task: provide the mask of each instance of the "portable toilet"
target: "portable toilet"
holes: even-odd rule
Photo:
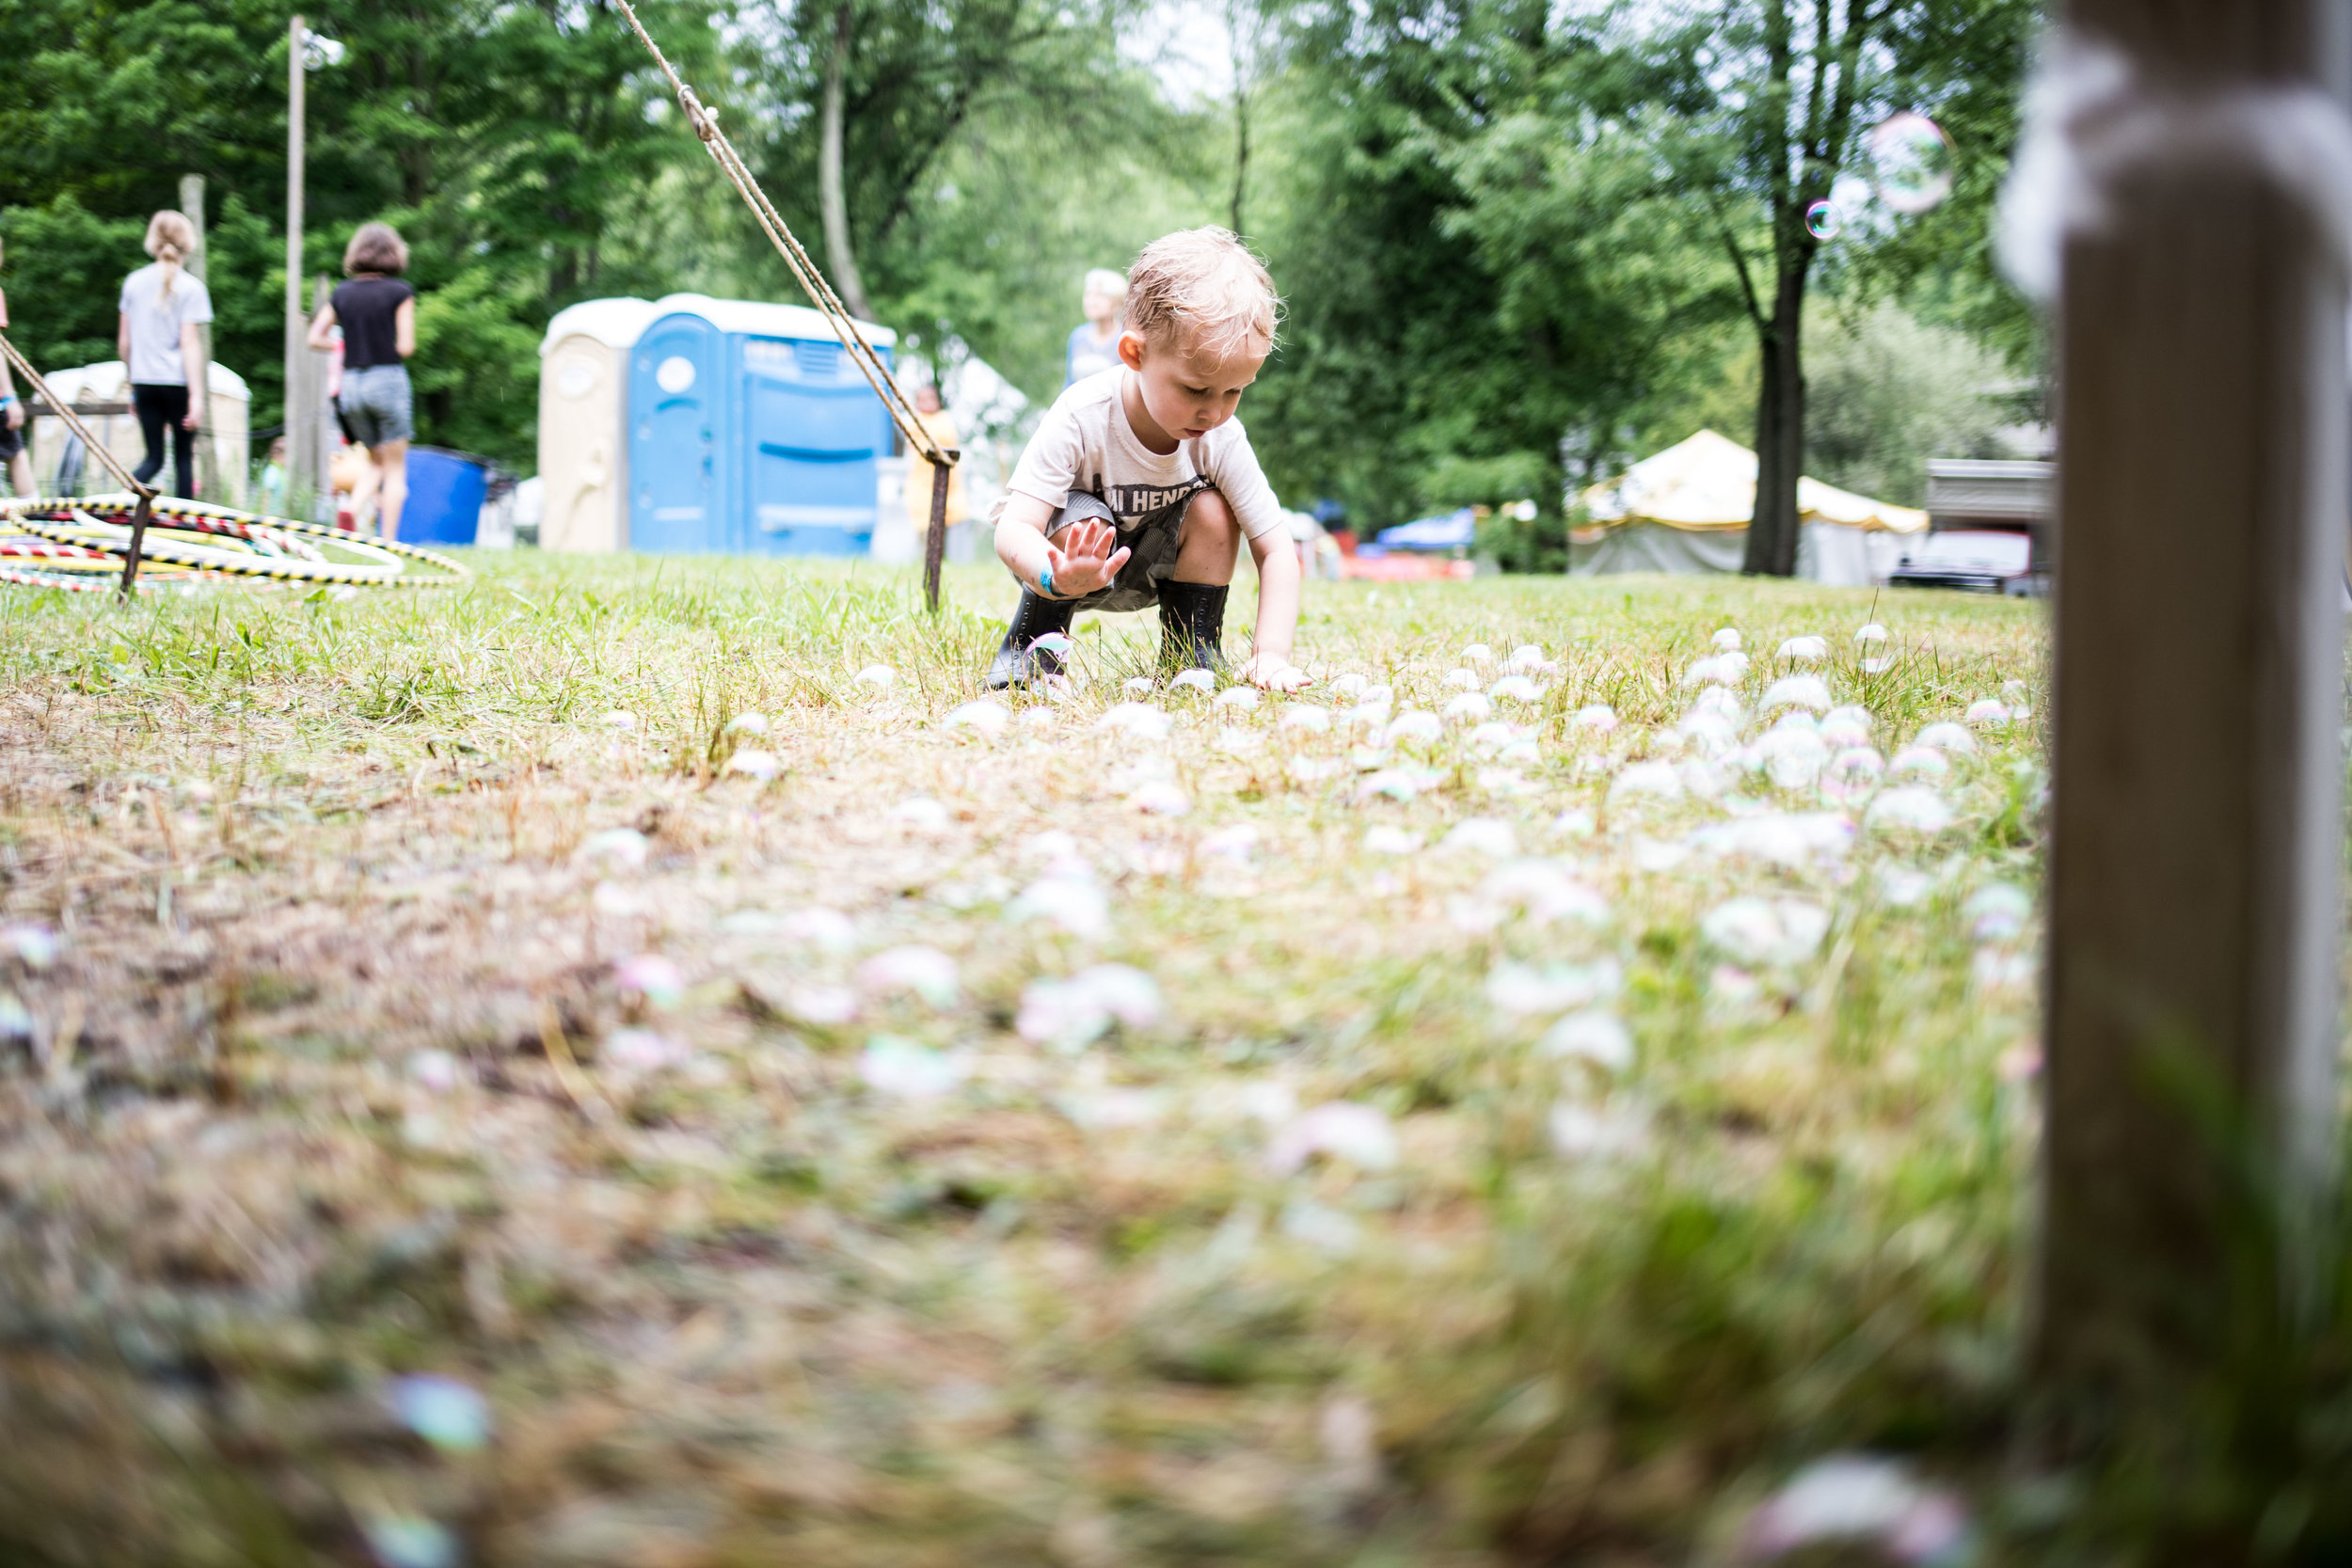
[[[803,307],[675,295],[663,300],[631,352],[628,395],[628,546],[641,550],[850,555],[867,551],[877,516],[878,461],[891,450],[891,424],[881,400],[820,313]],[[860,332],[888,366],[896,337],[888,329],[861,323]]]
[[[640,298],[619,297],[580,302],[556,313],[542,341],[538,430],[538,470],[544,498],[539,537],[543,547],[577,552],[608,552],[627,547],[627,402],[630,353],[661,307]]]

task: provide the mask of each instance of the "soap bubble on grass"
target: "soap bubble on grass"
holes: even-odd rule
[[[1882,624],[1868,623],[1855,630],[1853,641],[1859,645],[1883,644],[1888,641],[1889,635],[1886,628]]]
[[[626,1027],[614,1030],[603,1039],[598,1050],[599,1063],[626,1073],[648,1073],[677,1066],[687,1060],[691,1053],[679,1042],[657,1031],[637,1027]]]
[[[1150,815],[1172,816],[1184,815],[1190,808],[1190,800],[1181,787],[1168,780],[1148,780],[1138,784],[1129,795],[1129,802],[1135,809]]]
[[[1821,906],[1802,899],[1746,896],[1731,899],[1709,911],[1701,921],[1701,935],[1711,944],[1736,961],[1752,966],[1783,966],[1798,964],[1814,954],[1828,930],[1830,915]]]
[[[1399,1160],[1399,1144],[1387,1116],[1375,1107],[1345,1101],[1330,1101],[1299,1114],[1280,1129],[1270,1142],[1265,1158],[1269,1168],[1279,1176],[1295,1175],[1317,1156],[1344,1162],[1363,1171],[1378,1172],[1392,1169]]]
[[[1155,685],[1150,677],[1142,676],[1135,676],[1127,679],[1122,686],[1122,689],[1131,694],[1137,696],[1148,696],[1155,690]]]
[[[1940,780],[1950,773],[1950,765],[1942,750],[1915,745],[1899,750],[1889,765],[1889,775],[1897,778],[1916,777]]]
[[[1343,765],[1335,758],[1293,758],[1285,767],[1284,772],[1295,782],[1305,784],[1326,782],[1343,771]]]
[[[1872,802],[1866,815],[1866,823],[1872,828],[1933,834],[1943,832],[1955,819],[1952,808],[1932,789],[1916,786],[1901,786],[1883,791]]]
[[[1216,830],[1200,840],[1199,850],[1201,854],[1248,861],[1259,846],[1262,834],[1256,825],[1242,823]]]
[[[910,944],[884,950],[859,966],[857,975],[860,986],[870,994],[884,995],[913,993],[937,1008],[946,1008],[955,1004],[960,990],[958,963],[951,956],[929,945]]]
[[[1141,740],[1153,741],[1164,739],[1170,731],[1170,718],[1166,712],[1147,703],[1125,702],[1110,706],[1096,722],[1096,729],[1124,733]]]
[[[1220,753],[1241,759],[1257,755],[1266,748],[1265,736],[1255,730],[1228,725],[1218,728],[1211,742],[1212,748]]]
[[[395,1418],[406,1428],[444,1453],[468,1453],[479,1451],[490,1442],[491,1418],[487,1402],[479,1391],[462,1381],[437,1374],[416,1374],[395,1377],[386,1386],[386,1398]]]
[[[1757,740],[1754,751],[1773,784],[1784,790],[1798,791],[1813,788],[1829,760],[1829,752],[1817,732],[1809,728],[1777,727]]]
[[[614,977],[617,988],[625,993],[636,993],[657,1006],[674,1006],[683,994],[684,981],[679,966],[667,957],[657,954],[640,954],[622,960],[615,965]]]
[[[1955,756],[1973,756],[1979,751],[1976,739],[1964,726],[1947,721],[1929,724],[1921,730],[1913,742],[1914,747],[1931,749]]]
[[[1549,831],[1555,837],[1577,839],[1589,839],[1597,830],[1597,818],[1588,808],[1577,807],[1563,811],[1550,822]]]
[[[1331,715],[1325,707],[1310,704],[1293,702],[1282,705],[1277,723],[1283,730],[1320,734],[1327,732],[1331,726]]]
[[[1370,685],[1366,677],[1359,673],[1350,673],[1337,676],[1330,683],[1330,689],[1337,697],[1351,701],[1359,699]]]
[[[1893,656],[1866,656],[1860,661],[1860,670],[1866,674],[1875,674],[1882,673],[1893,668],[1897,661]]]
[[[1610,1074],[1623,1073],[1634,1061],[1634,1041],[1625,1023],[1613,1013],[1602,1009],[1586,1009],[1563,1016],[1549,1028],[1537,1043],[1542,1053],[1558,1059],[1581,1061]]]
[[[1898,908],[1912,908],[1923,902],[1932,893],[1936,883],[1935,876],[1915,868],[1888,864],[1880,867],[1878,877],[1880,898],[1888,905]]]
[[[1162,995],[1156,982],[1143,972],[1123,964],[1108,963],[1090,967],[1064,981],[1039,978],[1024,989],[1015,1028],[1024,1038],[1066,1052],[1082,1050],[1105,1034],[1115,1022],[1134,1030],[1147,1028],[1157,1022],[1163,1012]]]
[[[1170,690],[1189,689],[1209,692],[1215,691],[1216,682],[1214,673],[1210,670],[1200,668],[1190,668],[1178,673],[1169,682]]]
[[[781,772],[781,762],[771,752],[751,748],[739,748],[729,758],[724,770],[728,775],[740,775],[760,783],[772,782]]]
[[[1072,935],[1089,940],[1101,937],[1109,929],[1111,913],[1108,898],[1088,870],[1083,868],[1056,870],[1035,881],[1006,908],[1005,918],[1014,923],[1042,918]]]
[[[1964,722],[1972,726],[1987,728],[2006,727],[2011,721],[2010,709],[2004,704],[1994,699],[1984,699],[1973,703],[1964,713]]]
[[[1630,765],[1623,769],[1612,783],[1609,792],[1610,800],[1647,799],[1664,802],[1680,800],[1686,791],[1680,772],[1673,763],[1661,761],[1652,761]]]
[[[771,722],[767,716],[756,712],[747,712],[739,715],[730,721],[726,727],[728,733],[766,736],[771,731]]]
[[[1522,910],[1528,917],[1542,924],[1568,920],[1595,928],[1606,927],[1612,915],[1608,899],[1556,863],[1541,860],[1520,860],[1496,867],[1480,885],[1480,896],[1499,906]]]
[[[1776,657],[1784,660],[1800,663],[1819,663],[1828,657],[1828,640],[1820,636],[1808,635],[1787,639],[1779,644],[1776,650]]]
[[[1514,671],[1529,673],[1547,673],[1556,672],[1557,665],[1548,658],[1542,646],[1537,644],[1526,644],[1514,649],[1508,665]]]
[[[1854,746],[1839,752],[1831,758],[1821,775],[1820,789],[1830,799],[1851,803],[1867,797],[1876,790],[1886,772],[1886,762],[1876,750],[1867,746]]]
[[[1447,721],[1478,722],[1487,720],[1495,710],[1489,698],[1474,690],[1460,693],[1449,700],[1441,710],[1441,717]]]
[[[898,677],[896,669],[886,664],[876,663],[868,665],[859,670],[852,678],[855,683],[879,691],[887,690],[896,685]]]
[[[1404,829],[1387,825],[1379,825],[1367,830],[1362,842],[1364,850],[1373,854],[1397,856],[1413,854],[1422,847],[1423,839],[1420,833]]]
[[[982,736],[993,736],[1001,733],[1011,719],[1009,709],[1002,703],[987,699],[982,699],[961,705],[952,710],[945,717],[944,725],[950,730],[968,728]]]
[[[1856,705],[1844,705],[1832,709],[1820,720],[1820,732],[1826,745],[1839,750],[1870,746],[1874,737],[1875,724],[1867,709]]]
[[[379,1568],[459,1568],[464,1559],[458,1539],[449,1528],[435,1521],[419,1516],[400,1513],[371,1513],[360,1521],[360,1530]]]
[[[1492,662],[1494,656],[1490,647],[1484,643],[1471,643],[1465,647],[1459,656],[1466,664],[1484,664]]]
[[[1629,1158],[1645,1150],[1649,1141],[1648,1118],[1638,1111],[1599,1109],[1565,1100],[1554,1104],[1547,1121],[1555,1150],[1565,1158],[1576,1161],[1606,1162]]]
[[[946,807],[935,799],[924,795],[904,799],[890,809],[890,818],[908,832],[925,834],[936,834],[946,832],[951,825],[951,816]]]
[[[407,1076],[421,1087],[433,1093],[448,1093],[457,1085],[459,1070],[455,1058],[448,1052],[436,1049],[427,1049],[411,1053],[406,1064]]]
[[[1386,725],[1382,737],[1388,745],[1395,745],[1400,741],[1429,742],[1437,740],[1443,733],[1443,725],[1438,715],[1420,709],[1409,709],[1398,715]]]
[[[1470,853],[1501,858],[1517,853],[1517,835],[1508,822],[1493,817],[1470,817],[1456,823],[1440,840],[1438,848],[1449,853]]]
[[[1736,651],[1708,656],[1693,660],[1686,669],[1681,677],[1681,685],[1687,688],[1709,684],[1735,685],[1746,677],[1750,662],[1747,654]]]
[[[807,985],[794,988],[787,993],[783,1003],[784,1011],[799,1022],[817,1027],[836,1027],[853,1021],[860,1011],[857,994],[847,987],[828,985]]]
[[[1782,677],[1768,688],[1759,704],[1759,714],[1769,714],[1785,707],[1801,707],[1819,714],[1827,712],[1833,705],[1831,694],[1825,682],[1819,675],[1798,674]]]
[[[615,709],[608,712],[602,716],[602,722],[607,726],[617,731],[633,731],[639,726],[638,717],[632,712]]]
[[[633,828],[623,827],[602,831],[584,840],[577,852],[577,858],[604,864],[611,869],[626,871],[643,870],[648,858],[650,846],[646,836]]]
[[[1717,652],[1740,652],[1743,643],[1741,633],[1736,628],[1727,626],[1715,630],[1710,640],[1710,644]]]
[[[1900,1461],[1865,1453],[1827,1455],[1805,1465],[1750,1513],[1740,1531],[1738,1561],[1759,1564],[1813,1548],[1856,1547],[1876,1552],[1896,1562],[1929,1565],[1964,1563],[1974,1555],[1968,1513],[1955,1494],[1919,1482]]]
[[[1489,1004],[1499,1012],[1511,1017],[1554,1016],[1583,1007],[1615,995],[1622,984],[1622,968],[1614,958],[1605,957],[1584,965],[1552,964],[1540,967],[1516,961],[1500,962],[1488,974],[1486,989]]]
[[[1253,687],[1244,685],[1230,688],[1217,695],[1214,701],[1214,706],[1237,708],[1245,711],[1257,709],[1261,702],[1261,693]]]
[[[1036,705],[1023,709],[1017,716],[1017,721],[1025,729],[1041,730],[1050,729],[1059,721],[1060,714],[1051,706]]]
[[[1991,882],[1979,889],[1963,906],[1963,912],[1971,921],[1974,937],[1982,942],[2006,942],[2019,935],[2031,918],[2034,908],[2032,896],[2023,888],[2009,882]]]
[[[781,935],[790,942],[832,953],[843,953],[850,950],[856,942],[854,923],[841,911],[822,906],[812,906],[791,911],[783,917],[778,927]]]
[[[4,946],[29,969],[36,971],[47,970],[56,960],[61,947],[56,933],[46,926],[34,923],[18,923],[0,929],[0,946]]]
[[[857,1061],[859,1079],[877,1092],[897,1098],[913,1100],[936,1099],[952,1091],[969,1077],[969,1061],[960,1053],[941,1052],[895,1035],[877,1035],[870,1039]]]
[[[1487,688],[1487,696],[1497,702],[1531,703],[1540,701],[1544,695],[1544,689],[1527,675],[1515,673],[1502,676]]]
[[[1833,863],[1845,857],[1854,840],[1853,823],[1836,812],[1785,813],[1764,812],[1695,829],[1685,840],[1692,847],[1726,858],[1743,858],[1798,869],[1820,861]]]
[[[1464,691],[1477,691],[1484,684],[1483,678],[1474,671],[1468,668],[1456,668],[1448,672],[1444,678],[1445,684]]]
[[[1531,728],[1497,721],[1486,721],[1475,725],[1465,737],[1466,744],[1485,756],[1532,739],[1534,732]]]
[[[1619,721],[1613,708],[1607,705],[1594,704],[1581,707],[1570,719],[1570,727],[1575,730],[1604,735],[1613,732],[1618,726]]]
[[[1389,768],[1374,769],[1357,782],[1356,797],[1360,804],[1381,796],[1399,801],[1409,801],[1417,798],[1436,779],[1427,770],[1403,768]]]

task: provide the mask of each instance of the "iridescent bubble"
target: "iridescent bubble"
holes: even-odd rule
[[[1825,198],[1812,202],[1805,211],[1805,227],[1815,238],[1825,241],[1835,238],[1842,228],[1842,217],[1834,203]]]
[[[1886,206],[1900,214],[1916,214],[1929,211],[1945,199],[1953,187],[1957,155],[1949,136],[1930,119],[1912,111],[1900,111],[1885,119],[1867,135],[1867,147],[1872,183]]]

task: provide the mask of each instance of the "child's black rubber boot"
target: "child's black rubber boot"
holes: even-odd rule
[[[989,668],[984,682],[985,689],[997,691],[1015,685],[1025,686],[1045,677],[1061,673],[1067,664],[1059,649],[1035,647],[1040,638],[1069,633],[1076,607],[1075,600],[1044,598],[1025,587],[1007,633]]]
[[[1169,580],[1159,583],[1160,616],[1163,634],[1161,663],[1169,672],[1200,667],[1223,674],[1228,669],[1221,648],[1223,616],[1230,585],[1209,585]]]

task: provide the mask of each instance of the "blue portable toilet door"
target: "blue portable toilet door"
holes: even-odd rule
[[[742,427],[750,531],[741,547],[763,553],[833,555],[863,554],[869,548],[877,513],[878,457],[887,443],[887,419],[879,399],[838,342],[748,337],[742,343]]]
[[[629,390],[630,426],[630,547],[639,551],[702,552],[727,549],[727,499],[720,456],[723,427],[723,339],[710,324],[697,317],[676,315],[663,318],[643,335],[632,354]]]

